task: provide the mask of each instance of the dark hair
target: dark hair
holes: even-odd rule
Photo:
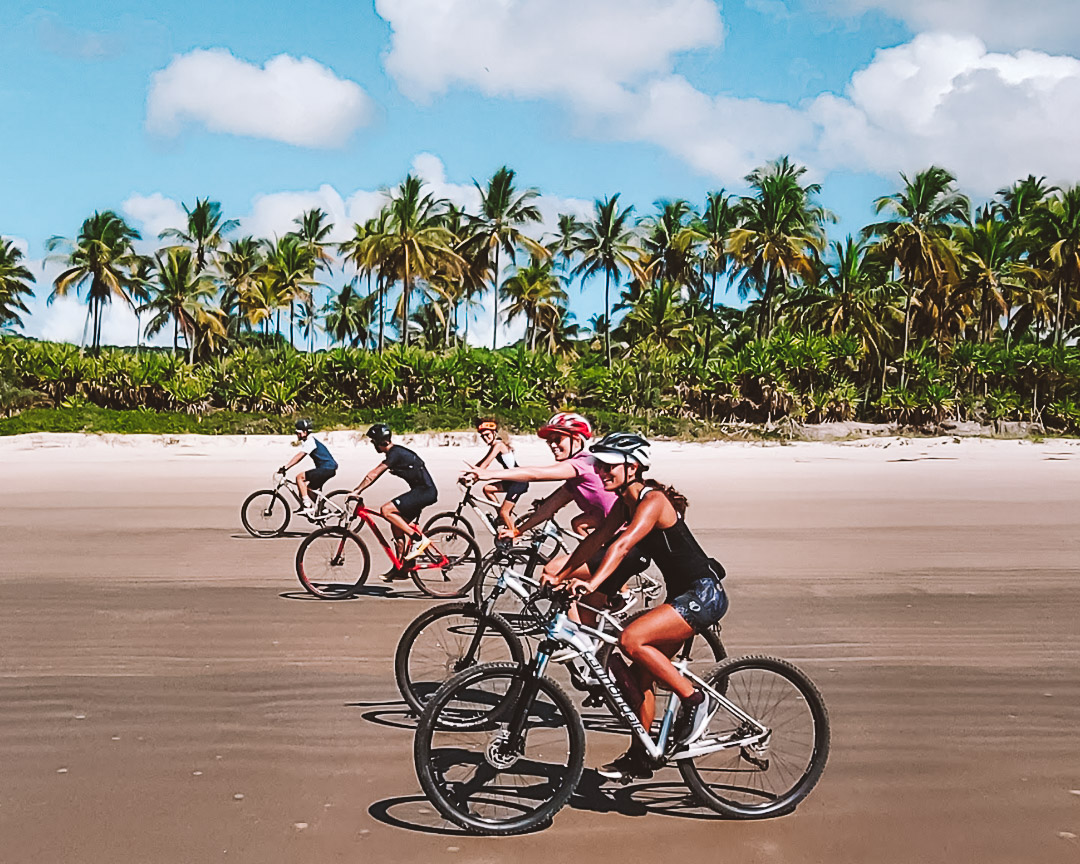
[[[652,479],[647,479],[643,481],[647,487],[661,491],[668,499],[680,517],[684,516],[688,506],[688,500],[686,497],[671,486],[662,484]]]

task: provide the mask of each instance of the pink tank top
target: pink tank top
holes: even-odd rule
[[[583,454],[572,458],[570,462],[575,471],[575,477],[566,481],[565,487],[585,515],[602,518],[608,514],[618,497],[614,492],[606,491],[596,471],[595,462],[590,455]]]

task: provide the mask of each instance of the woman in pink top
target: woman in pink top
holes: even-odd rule
[[[545,499],[510,532],[500,532],[500,536],[513,537],[554,517],[557,512],[571,502],[576,503],[582,512],[571,520],[572,529],[579,534],[587,534],[602,524],[618,498],[615,493],[605,490],[597,472],[595,459],[584,452],[586,440],[592,437],[592,427],[587,419],[576,413],[560,412],[538,430],[538,435],[546,441],[556,461],[555,466],[521,466],[509,469],[481,468],[470,465],[466,476],[467,480],[492,481],[508,480],[524,482],[561,480],[565,481],[552,495]],[[553,576],[561,571],[569,556],[559,556],[546,563],[544,575]],[[583,564],[575,576],[584,579],[591,578],[591,568]],[[600,598],[594,598],[589,605],[606,602]],[[599,559],[589,565],[598,565]]]

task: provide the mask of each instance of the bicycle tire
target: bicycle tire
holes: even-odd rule
[[[428,609],[411,622],[402,634],[395,651],[394,669],[397,686],[402,696],[415,713],[419,714],[438,688],[457,673],[483,663],[506,661],[521,664],[525,662],[524,648],[509,624],[499,615],[484,616],[480,609],[471,603],[463,602],[438,605]],[[472,645],[481,623],[489,632],[479,632],[478,644]],[[471,650],[474,656],[466,659]]]
[[[343,489],[338,489],[323,496],[329,501],[349,515],[349,508],[347,504],[348,497],[353,494],[351,490]],[[336,513],[331,512],[327,515],[323,515],[322,519],[331,518],[336,518]],[[355,510],[355,507],[351,509]]]
[[[322,599],[346,599],[354,595],[356,591],[367,579],[370,569],[370,553],[364,541],[354,532],[339,526],[329,526],[317,530],[308,535],[300,545],[296,555],[296,572],[301,585],[310,593]]]
[[[285,532],[291,517],[291,507],[284,497],[275,490],[265,489],[251,493],[244,501],[241,507],[241,518],[244,528],[253,536],[262,538],[277,537]]]
[[[415,559],[409,574],[419,589],[429,596],[441,599],[451,599],[466,596],[478,575],[482,557],[477,543],[467,532],[448,526],[437,526],[425,534],[432,541],[427,550]],[[430,566],[445,556],[449,563],[441,567]]]
[[[436,514],[426,521],[422,527],[422,531],[426,534],[435,527],[444,523],[450,526],[465,531],[475,540],[476,534],[475,529],[471,522],[463,516],[455,511],[445,511]]]
[[[808,676],[789,662],[771,657],[755,656],[730,659],[716,666],[704,679],[752,718],[771,728],[766,746],[731,748],[690,759],[676,760],[683,778],[700,802],[722,815],[740,819],[756,819],[789,813],[810,793],[822,775],[829,754],[830,738],[828,714],[820,693]],[[740,734],[735,717],[718,709],[700,740]],[[794,726],[809,719],[813,729],[794,731]],[[780,789],[765,789],[768,780],[775,780]]]
[[[521,694],[526,667],[504,662],[473,667],[456,675],[441,687],[423,710],[414,740],[414,764],[423,792],[444,818],[475,834],[504,835],[524,833],[546,825],[569,800],[583,773],[585,749],[585,730],[579,713],[567,694],[550,678],[537,678],[537,695],[526,708],[525,752],[513,759],[499,744]],[[444,722],[445,716],[475,716],[475,723],[450,725]],[[468,788],[451,778],[461,774],[469,781]],[[482,784],[476,782],[487,774]]]
[[[477,606],[483,607],[491,594],[501,573],[501,568],[510,565],[518,565],[522,568],[527,566],[529,552],[527,548],[513,548],[507,549],[495,549],[485,555],[473,586],[473,600]],[[493,610],[507,621],[518,636],[538,635],[542,628],[535,615],[529,614],[520,598],[512,592],[507,591],[499,600],[501,607]]]

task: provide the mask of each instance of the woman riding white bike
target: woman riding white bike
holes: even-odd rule
[[[687,499],[671,488],[642,478],[651,461],[649,441],[634,433],[611,433],[590,448],[606,490],[618,494],[619,500],[600,527],[581,542],[560,571],[546,580],[554,583],[568,582],[571,590],[589,593],[599,591],[609,595],[620,586],[604,583],[616,574],[625,558],[644,555],[658,565],[667,585],[668,601],[634,620],[621,634],[619,645],[633,662],[631,670],[637,685],[627,696],[633,706],[636,702],[643,728],[650,729],[655,715],[654,683],[660,682],[681,698],[682,707],[674,732],[674,741],[689,739],[708,715],[705,694],[677,671],[670,659],[689,637],[715,624],[727,612],[728,601],[721,584],[723,567],[703,551],[684,521]],[[603,776],[624,780],[649,778],[653,772],[641,748],[634,745],[624,754],[599,770]],[[581,567],[600,552],[604,556],[588,578],[580,578]]]

